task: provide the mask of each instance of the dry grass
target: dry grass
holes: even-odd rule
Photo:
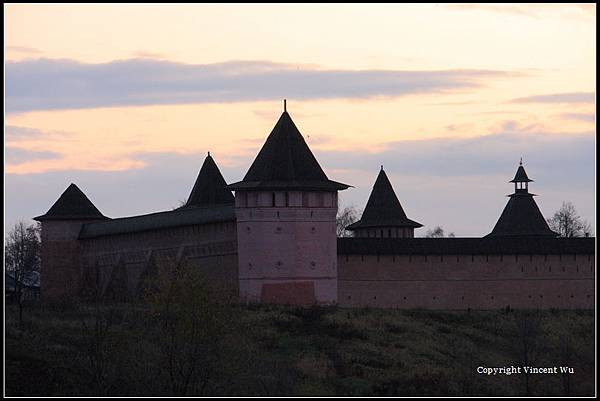
[[[236,307],[229,316],[234,316],[223,334],[225,339],[210,379],[200,395],[247,395],[251,396],[308,395],[384,396],[388,395],[507,396],[525,395],[525,381],[522,375],[488,377],[476,374],[477,366],[520,365],[523,339],[516,322],[531,319],[539,323],[539,329],[528,351],[532,366],[573,366],[576,370],[567,383],[561,374],[531,377],[529,394],[541,396],[594,395],[594,311],[487,311],[453,312],[417,310],[406,311],[373,309],[301,308],[270,306]],[[91,307],[49,309],[39,306],[26,310],[24,324],[18,325],[15,308],[6,307],[6,395],[56,396],[117,395],[177,395],[168,384],[167,372],[160,366],[164,358],[160,328],[148,307],[128,304],[104,305],[101,312],[111,311],[111,321],[102,344],[102,382],[100,387],[90,364],[89,346],[94,343],[89,328],[95,317]]]

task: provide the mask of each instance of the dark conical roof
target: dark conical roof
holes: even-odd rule
[[[515,193],[509,195],[510,198],[494,228],[488,236],[495,237],[508,236],[556,237],[558,234],[551,230],[533,198],[535,195],[528,192],[528,188],[515,188]],[[515,178],[509,182],[533,182],[528,177],[522,165],[521,161],[515,176]]]
[[[514,178],[510,181],[508,182],[531,182],[534,180],[529,179],[522,164],[520,164],[518,168]]]
[[[287,189],[310,190],[340,190],[347,189],[349,185],[344,184],[329,180],[309,148],[301,134],[288,113],[284,111],[242,181],[229,185],[228,188],[232,190]]]
[[[205,159],[192,190],[185,205],[186,207],[195,206],[202,206],[222,204],[234,203],[234,198],[231,192],[226,188],[227,184],[213,159],[209,154]]]
[[[533,197],[533,194],[522,192],[509,195],[510,198],[494,228],[488,236],[492,237],[499,236],[524,236],[547,237],[555,237],[559,235],[550,229],[544,217],[540,211]]]
[[[71,183],[49,210],[46,214],[33,218],[38,221],[51,220],[75,220],[98,219],[107,219],[93,204],[87,197],[75,184]]]
[[[346,227],[347,230],[354,230],[359,228],[376,227],[382,226],[389,227],[412,227],[417,228],[423,225],[412,220],[408,219],[399,201],[385,172],[382,167],[376,180],[364,211],[360,220]]]

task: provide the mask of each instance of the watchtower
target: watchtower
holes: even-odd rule
[[[284,102],[284,111],[242,181],[229,185],[228,188],[235,191],[235,206],[237,222],[240,297],[242,301],[291,304],[328,304],[337,302],[337,243],[336,235],[337,191],[347,189],[348,185],[329,180],[312,153],[287,111]]]

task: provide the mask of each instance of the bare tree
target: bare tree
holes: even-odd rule
[[[176,395],[203,395],[215,374],[215,370],[222,359],[225,345],[229,341],[228,334],[232,331],[230,327],[235,323],[233,304],[235,298],[233,292],[217,283],[209,281],[199,270],[182,263],[173,267],[160,265],[158,276],[158,287],[151,293],[147,293],[147,297],[160,323],[164,360],[163,367],[168,375],[172,393]]]
[[[446,237],[446,235],[444,229],[440,226],[436,226],[435,228],[428,230],[425,236],[427,238],[442,238]],[[447,235],[447,237],[452,238],[456,237],[454,236],[456,235],[452,232]]]
[[[353,235],[344,229],[349,225],[357,221],[359,217],[359,211],[353,206],[347,206],[342,209],[338,209],[338,213],[336,217],[336,231],[337,237],[349,237]]]
[[[41,256],[40,255],[41,246],[39,225],[28,225],[22,221],[14,225],[8,234],[5,244],[5,272],[14,279],[14,295],[19,308],[19,321],[22,322],[23,311],[24,291],[25,283],[31,276],[32,272],[39,272]]]
[[[578,214],[573,204],[568,201],[563,201],[561,208],[547,221],[551,229],[556,232],[562,237],[576,237],[589,236],[593,235],[591,225],[588,221],[582,219]]]

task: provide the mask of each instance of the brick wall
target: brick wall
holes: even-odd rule
[[[92,285],[104,296],[121,300],[130,299],[140,295],[144,280],[157,272],[152,270],[159,266],[167,268],[182,265],[202,271],[210,281],[222,283],[237,294],[238,288],[238,270],[236,232],[235,222],[221,222],[219,223],[179,227],[125,234],[105,236],[80,241],[83,272],[87,273],[88,286]]]
[[[595,258],[593,254],[537,255],[439,255],[338,255],[338,303],[343,306],[353,307],[362,306],[404,308],[449,309],[494,309],[509,306],[513,308],[534,308],[589,309],[595,306],[594,275]]]

